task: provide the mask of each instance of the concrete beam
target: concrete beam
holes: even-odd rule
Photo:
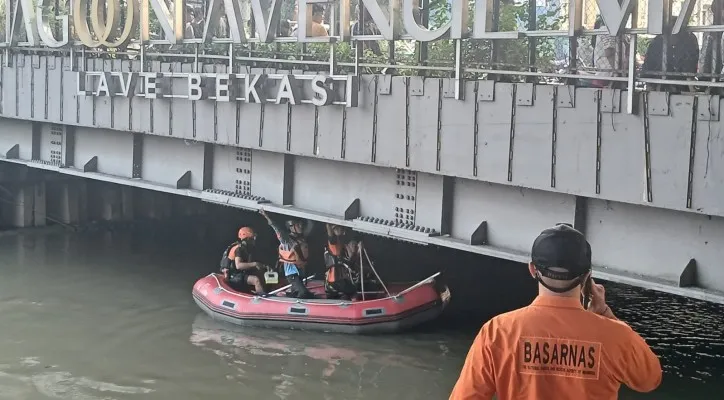
[[[71,125],[65,125],[64,128],[62,144],[62,167],[75,167],[75,155],[76,133],[76,127]]]
[[[143,155],[144,135],[141,133],[135,132],[133,133],[132,156],[132,178],[138,179],[142,179]]]
[[[32,122],[32,128],[31,151],[31,160],[41,160],[41,150],[42,128],[42,123],[38,122]]]
[[[573,219],[573,225],[572,227],[585,235],[587,228],[588,206],[588,202],[586,197],[580,196],[575,196],[575,205]]]
[[[284,154],[283,159],[283,173],[282,200],[282,205],[292,205],[294,200],[294,195],[293,197],[295,179],[294,176],[294,156],[290,154]]]
[[[211,143],[204,143],[204,156],[203,171],[202,186],[202,190],[208,190],[213,188],[213,172],[215,149],[215,145]]]
[[[453,213],[453,203],[455,178],[448,176],[443,176],[442,189],[442,195],[440,231],[440,235],[446,235],[452,233]]]

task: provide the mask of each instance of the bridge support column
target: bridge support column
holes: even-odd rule
[[[102,201],[101,216],[101,220],[109,221],[130,220],[134,218],[133,197],[133,188],[124,186],[114,185],[104,185],[100,188]]]
[[[178,196],[174,196],[172,201],[173,203],[174,216],[191,216],[203,214],[203,203],[197,199]]]
[[[120,187],[113,185],[103,185],[100,189],[100,197],[102,202],[101,207],[100,219],[106,221],[113,221],[120,220],[122,216],[122,201]]]
[[[82,180],[78,180],[65,183],[60,188],[59,198],[58,217],[62,223],[70,225],[78,225],[84,223],[88,217],[87,206],[88,208],[87,191],[87,183]]]
[[[134,197],[135,191],[133,187],[127,186],[121,186],[121,199],[122,219],[128,221],[133,220],[135,216]]]
[[[3,208],[3,220],[12,227],[21,228],[46,225],[46,193],[45,182],[37,182],[37,183],[20,186],[10,191],[12,195],[8,199],[9,203],[5,204]]]
[[[155,219],[163,219],[171,216],[172,212],[172,199],[169,194],[145,190],[140,193],[137,209],[136,207],[136,213],[146,218]]]

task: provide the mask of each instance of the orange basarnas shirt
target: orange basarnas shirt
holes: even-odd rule
[[[604,400],[617,399],[621,383],[639,392],[650,392],[661,384],[662,372],[660,361],[643,339],[625,323],[600,316],[585,310],[577,299],[552,296],[538,296],[531,305],[493,318],[484,325],[472,344],[459,378],[450,396],[449,400],[491,400],[495,394],[498,400]]]

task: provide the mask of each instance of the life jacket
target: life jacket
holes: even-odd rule
[[[328,240],[326,246],[326,251],[330,257],[331,257],[335,264],[340,263],[346,262],[349,258],[346,247],[349,242],[347,235],[343,235],[345,236],[337,237],[336,243],[333,243]]]
[[[231,259],[230,255],[233,254],[232,249],[235,251],[238,246],[238,242],[234,242],[228,246],[227,247],[224,251],[221,258],[220,263],[220,269],[225,269],[230,268],[230,261],[234,261]]]
[[[304,268],[308,261],[309,252],[308,248],[308,244],[304,241],[299,239],[292,239],[294,245],[291,250],[284,250],[281,243],[278,250],[279,258],[280,262],[293,264],[300,268]],[[297,259],[297,253],[299,253],[299,259]]]
[[[235,269],[235,254],[237,250],[241,245],[238,241],[231,244],[227,247],[223,253],[222,258],[220,262],[220,269]],[[251,258],[249,255],[249,260],[242,260],[245,262],[249,262]]]

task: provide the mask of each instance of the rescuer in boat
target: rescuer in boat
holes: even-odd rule
[[[328,239],[325,249],[325,265],[327,269],[325,275],[325,291],[328,299],[334,299],[339,298],[345,300],[350,300],[356,295],[357,291],[354,276],[359,274],[354,268],[359,257],[359,253],[361,250],[362,242],[353,237],[349,229],[338,225],[327,224],[326,227]]]
[[[262,282],[258,275],[258,271],[266,266],[258,262],[252,261],[253,257],[252,255],[256,238],[255,232],[250,227],[241,227],[238,232],[238,240],[233,243],[224,251],[221,262],[221,271],[226,278],[230,286],[236,290],[243,291],[246,284],[254,286],[256,295],[266,295]]]
[[[606,302],[604,287],[591,280],[591,248],[582,233],[563,223],[555,227],[544,230],[533,243],[529,273],[539,284],[538,297],[527,307],[497,316],[485,323],[471,346],[459,378],[450,396],[450,400],[474,399],[489,400],[495,395],[500,399],[617,399],[621,383],[638,392],[651,392],[661,384],[662,372],[660,361],[644,340],[626,324],[616,318]],[[585,300],[590,297],[590,303],[587,309],[581,304],[582,293]]]
[[[285,276],[291,287],[289,294],[290,297],[303,298],[314,298],[313,294],[307,289],[303,280],[304,268],[307,263],[309,254],[308,245],[304,236],[304,225],[302,221],[298,219],[291,219],[286,221],[286,229],[279,228],[269,217],[263,209],[259,211],[266,219],[271,227],[273,228],[280,243],[278,250],[279,258],[279,263],[283,264]]]

